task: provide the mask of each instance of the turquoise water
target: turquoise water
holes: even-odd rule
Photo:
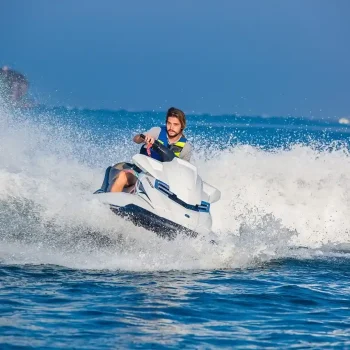
[[[222,200],[212,205],[213,235],[196,239],[179,236],[173,241],[167,241],[114,215],[90,194],[100,185],[105,167],[118,161],[129,160],[139,148],[130,141],[133,133],[161,123],[165,116],[160,112],[120,112],[37,108],[26,112],[0,110],[0,208],[0,348],[40,348],[45,349],[72,348],[100,349],[123,348],[203,348],[350,348],[350,290],[348,281],[350,276],[350,194],[349,127],[330,120],[194,115],[189,115],[187,134],[196,149],[193,161],[203,179],[222,190]],[[217,245],[209,244],[214,235]]]

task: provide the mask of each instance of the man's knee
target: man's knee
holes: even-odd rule
[[[128,181],[128,176],[127,172],[126,172],[122,170],[118,175],[116,180],[119,182],[122,182],[126,184]]]

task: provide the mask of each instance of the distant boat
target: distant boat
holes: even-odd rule
[[[348,118],[342,117],[344,118],[340,118],[338,122],[341,124],[346,124],[346,125],[350,124],[350,117]]]
[[[10,69],[6,65],[0,69],[0,95],[4,101],[15,105],[22,104],[29,87],[29,83],[24,75],[14,70]]]

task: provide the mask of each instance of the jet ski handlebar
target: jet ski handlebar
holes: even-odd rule
[[[168,148],[162,144],[159,140],[155,140],[151,148],[158,154],[159,154],[163,162],[168,162],[172,161],[175,157],[175,154]],[[145,140],[145,136],[144,134],[140,134],[140,137],[144,140]]]

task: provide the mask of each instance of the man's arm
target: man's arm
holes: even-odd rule
[[[141,138],[140,134],[138,134],[133,137],[133,141],[138,144],[139,144],[145,141],[143,140],[145,139]]]

